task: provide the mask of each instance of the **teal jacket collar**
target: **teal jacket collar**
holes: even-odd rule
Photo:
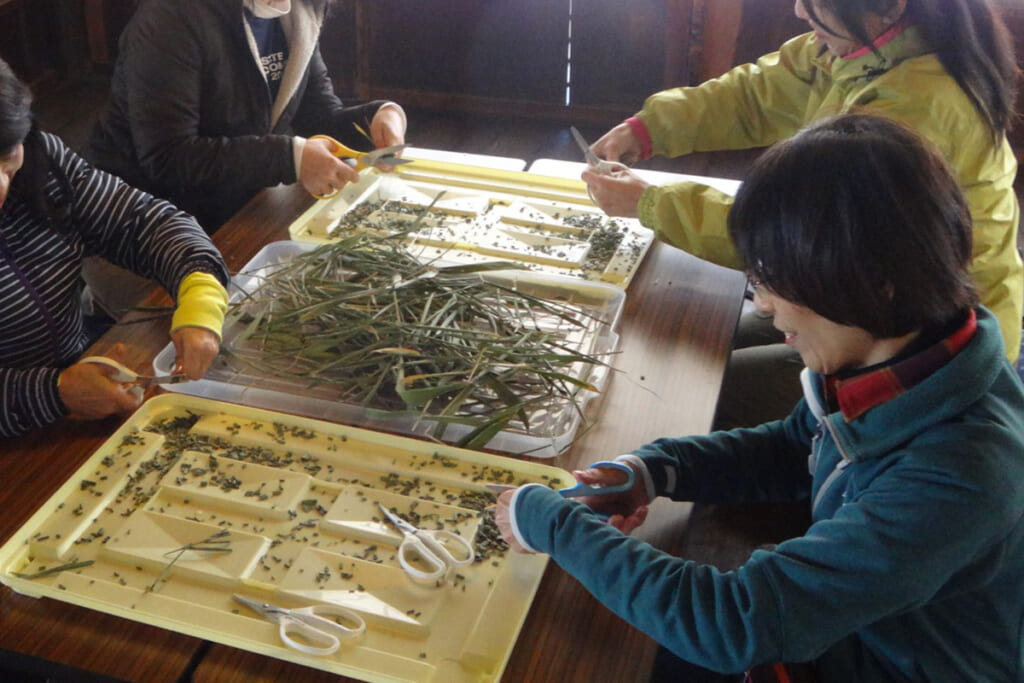
[[[824,376],[805,369],[801,375],[807,405],[819,422],[825,422],[843,456],[853,461],[875,458],[892,452],[921,432],[964,413],[967,407],[975,403],[988,393],[994,383],[1014,373],[1012,366],[1006,361],[998,324],[993,315],[983,308],[977,308],[978,331],[968,345],[947,364],[917,385],[914,389],[868,411],[854,420],[847,422],[839,411],[826,414],[824,408]],[[908,415],[917,416],[911,421],[906,420]]]

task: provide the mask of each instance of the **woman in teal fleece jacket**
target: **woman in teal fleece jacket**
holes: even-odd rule
[[[966,204],[947,167],[915,134],[890,121],[865,115],[847,115],[821,122],[773,148],[757,162],[729,217],[729,227],[756,290],[755,303],[768,312],[807,366],[802,376],[805,397],[785,420],[698,437],[659,439],[619,458],[638,471],[638,485],[613,500],[568,501],[540,484],[502,494],[496,516],[507,540],[518,550],[546,552],[609,608],[686,661],[720,672],[742,672],[758,665],[802,662],[820,681],[1021,681],[1024,669],[1024,389],[1006,358],[997,320],[977,302],[967,269],[971,251],[971,223]],[[807,499],[814,519],[805,535],[755,553],[737,570],[726,572],[671,556],[624,534],[642,522],[648,501],[656,496],[718,504]],[[615,480],[612,470],[591,468],[576,476],[593,484]],[[616,513],[604,524],[586,504]]]

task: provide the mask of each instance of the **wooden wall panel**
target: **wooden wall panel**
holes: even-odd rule
[[[361,48],[366,54],[366,61],[360,63],[361,81],[371,92],[377,88],[417,90],[439,93],[455,93],[468,96],[556,103],[564,99],[564,68],[567,43],[568,0],[380,0],[360,3]]]
[[[810,31],[808,24],[796,17],[793,10],[794,0],[743,0],[743,19],[736,43],[736,49],[734,57],[734,65],[754,61],[762,55],[773,51],[789,38]]]
[[[571,101],[581,106],[625,105],[638,109],[646,96],[664,87],[666,41],[680,39],[667,36],[667,3],[663,0],[573,0],[572,24]]]
[[[42,77],[49,71],[59,68],[61,63],[53,17],[45,17],[41,7],[31,0],[0,0],[0,24],[3,36],[0,40],[0,58],[4,59],[21,79],[31,83]]]
[[[321,32],[320,48],[336,93],[346,102],[356,98],[358,75],[357,47],[359,42],[356,6],[355,0],[336,0],[330,4],[323,28]]]

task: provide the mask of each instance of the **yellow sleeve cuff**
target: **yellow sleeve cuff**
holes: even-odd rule
[[[172,319],[171,334],[183,327],[199,327],[209,330],[221,338],[223,325],[228,303],[228,296],[226,290],[212,274],[197,271],[189,274],[182,281],[178,289],[177,306]]]

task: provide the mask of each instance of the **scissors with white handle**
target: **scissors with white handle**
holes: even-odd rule
[[[353,611],[336,605],[322,604],[307,607],[290,609],[251,599],[236,593],[233,598],[238,602],[248,607],[269,621],[278,624],[280,637],[287,646],[297,651],[318,656],[329,656],[339,649],[342,640],[359,636],[366,630],[365,621]],[[334,616],[354,625],[349,626],[327,617]],[[296,640],[293,636],[299,636],[310,644]]]
[[[449,571],[455,567],[466,566],[473,562],[475,555],[472,543],[458,534],[445,530],[425,530],[416,527],[378,503],[378,506],[385,515],[388,521],[402,533],[403,538],[398,547],[398,560],[406,574],[415,581],[422,583],[435,582],[445,579]],[[457,549],[458,555],[451,552],[449,546]],[[424,569],[415,566],[417,561]]]
[[[593,152],[590,146],[580,132],[574,127],[570,127],[570,131],[577,144],[583,152],[585,160],[590,170],[603,175],[613,175],[619,172],[628,170],[628,166],[618,161],[611,161],[602,159]]]
[[[107,366],[115,371],[107,376],[113,381],[129,385],[129,391],[140,399],[147,388],[153,385],[164,384],[173,384],[189,380],[185,375],[176,374],[157,376],[140,375],[121,363],[110,358],[102,356],[90,356],[80,360],[81,363],[90,363]]]

